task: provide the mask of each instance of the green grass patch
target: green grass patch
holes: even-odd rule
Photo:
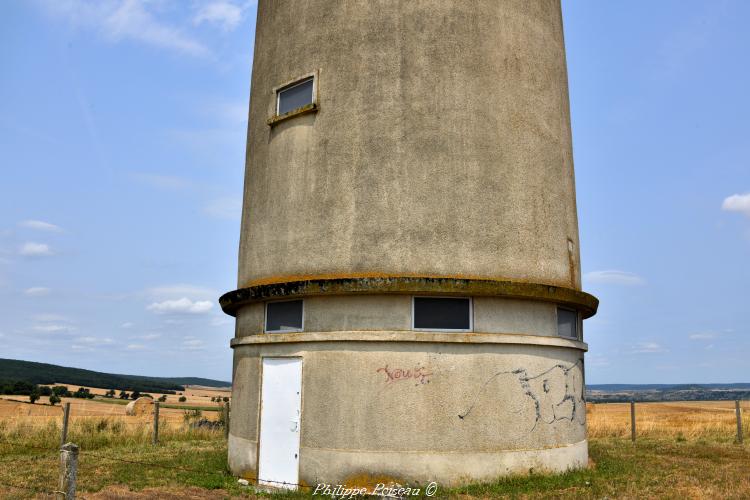
[[[634,445],[628,440],[608,438],[590,440],[591,466],[587,469],[552,475],[531,471],[529,475],[501,478],[495,481],[450,489],[439,488],[435,498],[471,499],[476,498],[558,498],[567,499],[590,498],[673,498],[687,497],[728,498],[750,498],[750,483],[747,473],[750,468],[750,446],[664,439],[641,440]],[[79,490],[83,496],[114,485],[121,485],[134,492],[148,488],[162,488],[173,493],[188,487],[217,491],[224,497],[254,497],[311,498],[310,490],[269,495],[239,485],[236,478],[228,472],[226,443],[220,431],[207,435],[187,435],[153,446],[147,442],[110,442],[106,446],[93,440],[94,447],[82,444],[79,462]],[[21,484],[41,492],[51,489],[57,484],[58,456],[56,450],[39,450],[28,447],[7,445],[0,442],[0,484]],[[12,498],[34,497],[33,490],[12,490]]]

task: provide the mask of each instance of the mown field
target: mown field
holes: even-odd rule
[[[62,404],[71,403],[71,415],[78,417],[84,416],[91,417],[125,417],[125,407],[131,400],[104,397],[107,389],[92,387],[84,387],[95,395],[95,399],[83,399],[71,397],[64,397],[58,405],[50,405],[48,397],[41,397],[36,404],[30,404],[28,396],[18,395],[0,395],[0,419],[11,417],[27,417],[33,420],[43,421],[51,416],[59,418],[62,414]],[[231,396],[231,392],[227,389],[187,386],[184,392],[172,395],[166,395],[166,401],[161,404],[160,416],[168,420],[182,420],[185,409],[201,409],[207,418],[217,418],[212,414],[220,409],[220,404],[212,402],[212,398],[222,398]],[[68,387],[69,391],[74,392],[83,386],[64,384],[60,384]],[[152,396],[158,398],[162,393],[153,392]],[[185,401],[180,401],[180,397],[185,397]]]
[[[691,402],[687,403],[645,403],[637,405],[639,437],[635,445],[630,442],[629,404],[589,405],[590,467],[584,470],[549,476],[538,475],[509,478],[492,483],[438,491],[438,497],[463,499],[482,498],[750,498],[750,444],[735,444],[736,427],[732,402]],[[68,439],[81,445],[78,491],[81,498],[198,498],[257,497],[255,493],[239,486],[226,469],[226,445],[222,430],[190,429],[183,419],[169,419],[163,423],[160,446],[152,446],[148,418],[129,422],[125,416],[88,416],[73,420]],[[58,475],[59,418],[31,419],[21,416],[0,417],[0,498],[43,498],[56,487]],[[745,403],[745,435],[750,437],[750,404]],[[311,493],[302,491],[281,496],[297,498],[309,497]]]

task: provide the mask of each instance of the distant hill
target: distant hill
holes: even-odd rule
[[[221,381],[196,377],[170,377],[156,380],[162,380],[169,381],[181,385],[190,385],[217,388],[224,388],[231,387],[231,382]]]
[[[22,381],[34,384],[50,384],[57,383],[87,386],[128,391],[153,392],[166,392],[183,391],[185,385],[199,385],[209,387],[228,387],[232,383],[223,381],[193,377],[150,377],[133,375],[113,374],[50,364],[0,358],[0,381]]]
[[[730,383],[728,384],[594,384],[586,386],[586,399],[591,402],[657,401],[698,401],[750,399],[750,383]]]
[[[638,391],[661,390],[678,390],[701,389],[750,389],[750,383],[731,383],[727,384],[591,384],[587,385],[587,389],[592,390],[605,391],[609,392],[616,391]]]

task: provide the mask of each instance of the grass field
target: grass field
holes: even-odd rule
[[[491,498],[750,498],[750,446],[734,444],[736,429],[732,402],[693,402],[689,403],[646,403],[637,405],[639,436],[635,446],[630,442],[629,404],[589,405],[590,467],[584,470],[549,476],[538,475],[508,478],[492,483],[438,491],[438,497],[464,499]],[[81,498],[202,498],[255,497],[254,493],[240,487],[226,469],[226,445],[222,431],[188,429],[184,422],[176,419],[164,422],[161,445],[155,447],[150,444],[150,427],[147,420],[127,422],[127,417],[89,416],[71,420],[70,440],[81,445],[78,491]],[[34,418],[11,416],[0,419],[0,498],[25,498],[42,497],[56,486],[58,474],[59,417]],[[301,498],[310,496],[307,491],[282,496]],[[745,435],[750,437],[750,426],[745,422]]]

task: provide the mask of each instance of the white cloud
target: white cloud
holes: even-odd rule
[[[166,175],[150,173],[133,173],[132,176],[135,180],[159,189],[176,190],[181,190],[190,187],[191,182],[184,178],[177,176]]]
[[[741,213],[750,218],[750,193],[745,194],[735,194],[725,198],[722,204],[722,210]]]
[[[56,225],[47,222],[36,220],[26,220],[19,223],[19,226],[31,229],[42,230],[40,231],[56,232],[58,233],[63,232],[62,228]]]
[[[18,253],[23,256],[30,257],[34,257],[49,256],[53,255],[53,254],[50,248],[47,244],[31,242],[27,242],[20,247]]]
[[[718,335],[717,333],[711,332],[704,332],[700,333],[697,333],[689,335],[689,339],[694,340],[708,340],[715,339]]]
[[[220,296],[219,292],[210,288],[201,286],[186,284],[174,284],[172,285],[165,285],[149,288],[146,292],[153,300],[158,301],[180,297],[187,297],[193,299],[214,300]]]
[[[224,197],[213,200],[204,207],[204,211],[209,215],[218,218],[236,220],[240,218],[242,210],[242,200],[239,198]]]
[[[242,7],[227,1],[219,0],[203,5],[196,14],[193,20],[195,25],[199,25],[203,23],[215,24],[220,26],[225,31],[230,31],[236,28],[242,20]]]
[[[147,340],[153,340],[161,337],[161,334],[155,333],[150,333],[152,334],[147,334],[129,337],[132,339]]]
[[[134,323],[130,322],[126,322],[122,324],[121,323],[121,328],[128,329],[134,326]]]
[[[66,325],[51,323],[47,324],[36,325],[31,328],[37,332],[46,333],[65,333],[72,332],[77,330],[77,328],[69,325]]]
[[[616,270],[604,270],[600,271],[593,271],[584,274],[583,279],[593,283],[609,284],[630,286],[641,285],[645,283],[645,280],[641,277],[635,274],[629,272]]]
[[[668,351],[659,344],[655,342],[642,342],[637,344],[631,348],[630,352],[635,354],[650,353],[662,353]]]
[[[126,346],[126,350],[133,351],[145,350],[146,348],[147,347],[141,344],[130,344]]]
[[[101,338],[90,336],[86,336],[82,337],[75,338],[75,341],[84,344],[91,344],[106,345],[114,343],[114,340],[110,338]]]
[[[167,49],[198,57],[210,56],[209,50],[201,43],[175,27],[161,22],[147,9],[148,2],[141,0],[104,0],[93,2],[85,2],[73,0],[49,0],[41,3],[47,12],[54,16],[66,18],[73,25],[94,29],[106,38],[114,42],[125,40],[131,40],[160,48]]]
[[[69,323],[73,321],[66,316],[55,314],[38,314],[33,317],[34,321],[39,322],[64,322]]]
[[[63,333],[68,333],[76,331],[77,329],[70,318],[57,314],[38,314],[32,318],[35,324],[32,326],[32,330],[37,332],[50,334]]]
[[[197,339],[185,339],[182,344],[182,350],[202,350],[206,347],[204,341]]]
[[[208,312],[212,309],[213,305],[212,301],[194,301],[184,296],[183,298],[175,300],[167,300],[160,302],[155,302],[148,306],[146,309],[157,313],[186,314],[204,314]]]
[[[30,287],[23,292],[27,296],[36,297],[49,295],[52,289],[45,287]]]

